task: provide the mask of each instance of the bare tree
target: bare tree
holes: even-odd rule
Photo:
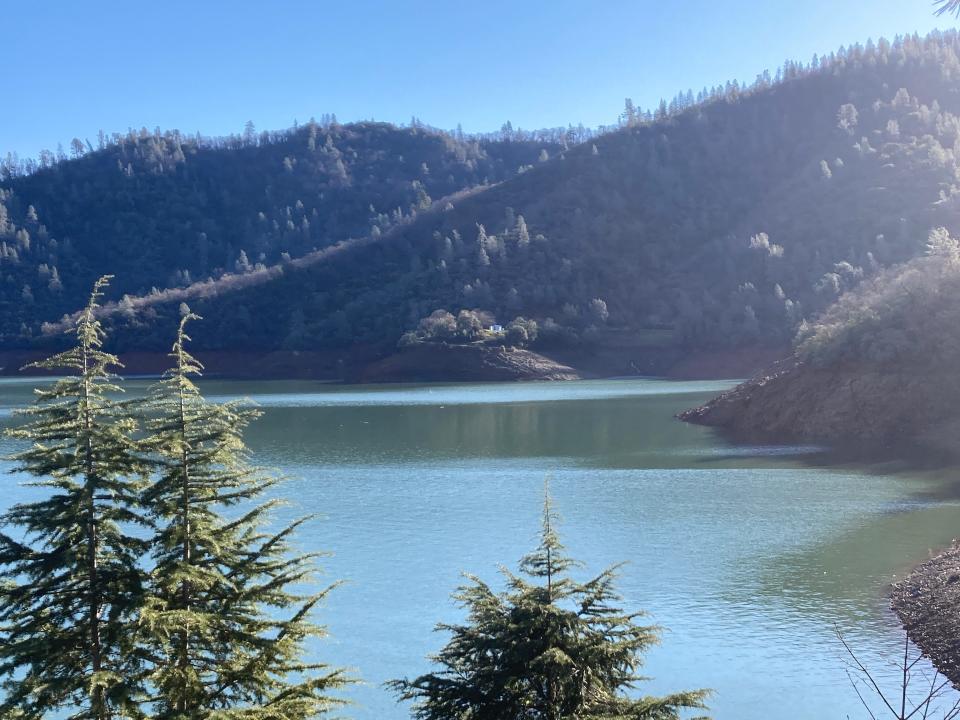
[[[918,665],[924,656],[911,646],[909,638],[905,634],[903,656],[892,663],[896,669],[900,678],[899,686],[895,694],[885,693],[874,675],[857,656],[837,626],[834,630],[849,657],[847,664],[847,674],[853,688],[871,719],[888,718],[895,720],[955,720],[960,717],[960,698],[954,699],[953,686],[950,680],[944,677],[935,669],[931,672]],[[881,708],[875,713],[874,706]],[[873,704],[867,700],[873,697]]]

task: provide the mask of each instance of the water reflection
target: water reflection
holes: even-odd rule
[[[952,538],[960,517],[950,473],[892,473],[825,464],[815,448],[734,446],[705,429],[681,424],[672,416],[726,385],[641,380],[527,385],[345,388],[308,383],[205,382],[206,390],[222,399],[251,396],[265,412],[248,437],[260,463],[279,467],[292,478],[279,489],[288,502],[277,521],[314,511],[326,516],[302,534],[302,547],[336,551],[325,564],[329,576],[351,580],[332,596],[322,615],[334,635],[316,646],[321,659],[359,668],[368,684],[351,692],[361,706],[349,714],[362,720],[408,717],[379,686],[388,679],[426,669],[424,656],[443,642],[431,632],[435,622],[460,619],[448,596],[465,569],[492,581],[499,564],[513,565],[534,541],[543,476],[550,473],[568,547],[594,570],[626,559],[621,585],[628,608],[644,608],[669,630],[663,645],[652,652],[645,671],[656,679],[643,690],[659,693],[692,686],[715,687],[714,717],[750,720],[861,717],[862,710],[847,681],[833,627],[840,623],[867,659],[879,660],[898,643],[898,629],[886,610],[884,587],[898,574]],[[30,383],[0,383],[0,411],[30,398]],[[34,491],[15,487],[3,495],[8,503]],[[145,382],[129,383],[130,392],[141,392]]]

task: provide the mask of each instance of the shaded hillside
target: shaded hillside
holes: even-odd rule
[[[605,323],[635,337],[656,330],[676,346],[692,348],[786,343],[804,317],[811,317],[863,279],[920,253],[928,230],[937,224],[959,229],[956,146],[960,131],[960,40],[954,32],[853,48],[806,68],[789,63],[775,78],[761,77],[750,90],[732,86],[699,104],[611,133],[538,162],[523,173],[444,206],[370,242],[304,269],[292,268],[257,288],[190,304],[208,319],[200,342],[210,347],[328,347],[364,341],[390,344],[434,310],[480,309],[505,322],[519,315],[538,321],[541,346],[595,341]],[[158,343],[157,327],[170,327],[179,303],[157,304],[126,328],[137,343]]]
[[[44,198],[37,215],[85,229],[82,258],[77,241],[43,244],[37,258],[2,263],[5,343],[29,342],[42,320],[55,320],[94,273],[118,272],[118,294],[151,283],[160,288],[186,283],[182,257],[196,263],[198,275],[224,279],[115,306],[114,320],[125,331],[113,334],[123,346],[164,348],[182,301],[207,318],[197,343],[207,349],[323,349],[370,342],[388,348],[434,310],[479,310],[505,324],[519,315],[538,324],[536,345],[549,348],[623,340],[626,344],[689,349],[786,344],[802,320],[819,313],[850,287],[922,252],[925,234],[936,224],[959,230],[957,146],[960,135],[960,38],[953,32],[852,47],[805,67],[791,63],[747,89],[735,84],[701,95],[703,101],[662,107],[653,117],[572,147],[503,142],[479,145],[417,128],[310,126],[277,138],[237,139],[223,147],[185,152],[182,139],[144,136],[15,180],[5,254],[28,219],[24,197]],[[60,252],[73,254],[71,278],[49,278]],[[130,176],[117,154],[140,160]],[[150,241],[117,248],[142,231]],[[136,196],[113,190],[130,180]],[[154,156],[172,152],[172,170]],[[447,198],[466,186],[503,179]],[[167,283],[147,280],[171,272]],[[117,213],[118,197],[131,205]]]
[[[845,444],[853,442],[875,447],[922,446],[951,454],[960,453],[960,377],[955,369],[960,363],[960,246],[943,231],[932,233],[928,255],[886,271],[841,298],[817,322],[802,329],[794,357],[702,406],[681,415],[684,420],[720,427],[741,436],[774,441],[795,440]]]
[[[402,128],[376,123],[346,125],[310,123],[294,130],[257,135],[250,127],[244,137],[210,140],[144,130],[100,140],[98,150],[76,141],[72,160],[45,153],[26,175],[16,165],[4,164],[0,194],[0,342],[6,347],[27,343],[42,323],[78,307],[96,276],[115,273],[115,292],[141,294],[233,273],[245,273],[302,256],[342,240],[383,232],[430,207],[432,201],[468,187],[503,180],[558,146],[546,141],[477,141],[420,127]]]

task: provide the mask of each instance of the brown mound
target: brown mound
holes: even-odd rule
[[[423,343],[362,367],[354,381],[359,382],[508,381],[519,380],[571,380],[581,378],[576,370],[531,351],[515,348],[475,344],[469,345],[449,345],[434,343]]]
[[[918,448],[948,456],[960,456],[960,446],[956,441],[960,420],[960,378],[954,369],[933,365],[909,369],[864,363],[839,364],[829,367],[818,367],[790,358],[774,364],[757,376],[701,406],[681,413],[678,417],[687,422],[720,428],[736,437],[760,441],[783,442],[813,442],[835,447],[890,448]]]

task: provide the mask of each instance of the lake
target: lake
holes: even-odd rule
[[[348,581],[332,594],[319,616],[332,635],[314,646],[318,659],[354,668],[364,683],[347,692],[356,705],[344,713],[360,720],[392,720],[410,716],[381,685],[387,679],[418,674],[430,667],[425,658],[446,640],[432,626],[463,617],[449,599],[465,571],[495,582],[500,563],[511,567],[537,543],[544,478],[549,477],[565,545],[593,571],[625,560],[620,585],[625,608],[646,610],[665,631],[662,645],[647,655],[645,694],[713,687],[712,715],[721,720],[792,720],[867,717],[846,676],[843,650],[833,632],[838,625],[865,661],[896,689],[889,662],[903,649],[899,626],[887,608],[886,585],[958,534],[960,507],[950,474],[892,474],[851,466],[830,467],[815,462],[814,448],[731,445],[707,429],[675,421],[674,413],[698,403],[733,383],[634,379],[567,383],[348,387],[298,381],[205,381],[204,390],[212,398],[250,397],[265,413],[247,434],[257,462],[290,476],[277,492],[288,501],[278,521],[310,512],[323,515],[298,536],[302,549],[332,551],[324,563],[325,577]],[[0,380],[0,422],[11,423],[9,408],[29,400],[32,380]],[[9,478],[0,502],[3,507],[32,493]],[[147,381],[130,381],[127,388],[140,389]]]

